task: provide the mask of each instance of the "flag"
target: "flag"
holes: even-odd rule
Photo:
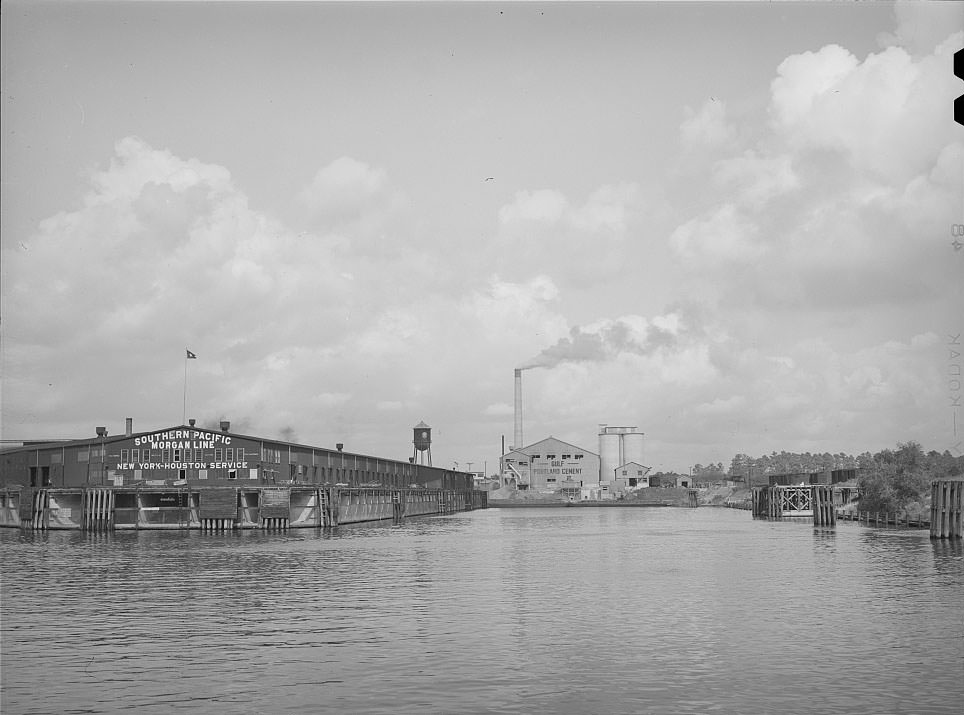
[[[197,358],[196,354],[195,354],[189,350],[186,350],[186,359],[195,359]]]

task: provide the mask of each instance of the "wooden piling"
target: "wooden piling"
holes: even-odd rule
[[[836,512],[834,504],[833,486],[829,485],[813,485],[811,498],[814,523],[815,526],[835,526],[836,522]]]
[[[964,478],[936,480],[932,484],[932,495],[930,529],[930,538],[964,538],[964,521],[962,521],[962,495],[964,495]]]
[[[778,485],[771,485],[768,490],[768,496],[769,518],[776,519],[782,519],[783,515],[783,487]]]

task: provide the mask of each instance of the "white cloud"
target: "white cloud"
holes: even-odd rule
[[[916,57],[901,47],[891,47],[860,60],[838,46],[827,46],[818,51],[791,56],[780,65],[777,78],[773,82],[770,110],[775,134],[793,151],[829,150],[843,153],[854,169],[883,182],[899,183],[930,167],[940,152],[957,137],[947,109],[948,98],[953,98],[957,80],[947,71],[954,49],[960,47],[964,34],[957,32],[924,56]]]
[[[382,198],[387,190],[387,176],[383,169],[375,168],[350,157],[341,157],[318,170],[310,183],[301,190],[298,197],[301,202],[307,206],[312,213],[326,216],[332,224],[341,220],[360,217],[366,207]]]
[[[767,249],[765,244],[759,234],[757,224],[741,213],[736,204],[724,203],[718,207],[713,214],[705,218],[695,218],[678,227],[671,237],[672,245],[685,260],[719,268],[720,261],[733,262],[747,262],[759,260]]]
[[[831,92],[838,93],[841,82],[858,67],[859,63],[856,57],[847,50],[837,45],[827,45],[817,52],[809,51],[788,57],[777,68],[777,78],[773,80],[771,88],[771,114],[778,126],[793,128],[804,127],[812,115],[817,102]]]
[[[638,185],[631,183],[623,183],[614,185],[604,185],[593,192],[588,198],[586,203],[572,212],[571,223],[577,229],[592,233],[607,231],[619,236],[623,235],[629,228],[634,216],[640,213],[643,204],[641,191]]]
[[[576,232],[583,237],[597,235],[601,232],[622,236],[635,218],[644,211],[644,204],[640,187],[633,182],[601,185],[590,194],[583,206],[573,205],[565,195],[558,191],[550,189],[517,192],[512,202],[500,208],[499,219],[507,234],[513,238],[531,241],[550,239],[557,248],[561,238],[559,230]]]
[[[422,419],[436,426],[438,448],[488,453],[512,420],[512,368],[541,357],[549,367],[525,372],[527,436],[553,435],[593,448],[596,423],[639,424],[672,465],[727,459],[736,450],[877,448],[911,437],[931,446],[947,421],[941,332],[957,332],[960,275],[947,227],[960,221],[964,144],[950,119],[949,100],[961,92],[948,69],[952,50],[961,45],[960,20],[899,4],[899,26],[884,50],[863,57],[835,44],[775,61],[768,81],[685,109],[678,131],[682,154],[672,159],[634,139],[625,143],[640,167],[609,157],[576,176],[537,175],[534,189],[506,183],[513,167],[491,169],[498,179],[460,194],[416,181],[436,172],[389,174],[407,154],[372,143],[372,163],[346,156],[303,171],[304,189],[281,188],[298,208],[290,223],[257,208],[229,170],[130,138],[119,141],[109,164],[86,175],[81,202],[40,222],[34,236],[3,245],[4,415],[16,415],[18,436],[64,426],[63,436],[132,414],[140,427],[165,426],[180,418],[185,346],[200,356],[189,364],[189,416],[227,418],[251,434],[300,434],[305,441],[401,457],[411,454],[410,425]],[[668,163],[677,168],[680,201],[667,207],[656,184]],[[236,177],[251,176],[251,166],[238,161]],[[439,207],[454,196],[467,203]]]
[[[954,278],[948,261],[938,259],[931,247],[960,216],[962,144],[950,120],[947,98],[954,94],[953,78],[947,71],[953,49],[964,37],[952,27],[930,52],[913,54],[895,45],[861,60],[837,44],[787,57],[779,66],[771,86],[770,126],[745,149],[731,148],[731,155],[707,155],[702,166],[691,156],[688,170],[694,175],[712,177],[701,198],[705,208],[681,221],[671,234],[670,243],[682,265],[691,272],[687,285],[693,293],[750,309],[791,308],[802,311],[835,307],[949,302]],[[693,131],[689,119],[679,129],[684,140]]]
[[[736,131],[727,121],[725,101],[716,97],[705,100],[699,111],[694,112],[691,108],[687,107],[685,113],[685,118],[680,127],[680,137],[683,148],[687,151],[700,151],[725,147],[736,140]]]
[[[645,271],[653,266],[650,246],[662,220],[663,205],[657,195],[645,195],[641,187],[635,182],[614,182],[598,186],[581,202],[572,200],[559,191],[550,189],[517,192],[512,202],[499,208],[499,230],[489,251],[498,266],[499,273],[512,280],[521,281],[534,273],[549,275],[562,288],[568,290],[589,290],[603,282],[625,280],[627,269],[637,268],[643,281]]]
[[[343,389],[339,375],[353,375],[352,363],[366,365],[392,354],[392,346],[411,339],[419,324],[404,308],[382,313],[389,291],[400,298],[394,268],[351,257],[341,239],[305,232],[296,234],[272,217],[250,209],[245,194],[233,186],[227,169],[177,157],[131,137],[118,142],[109,167],[90,173],[88,190],[79,208],[45,219],[19,252],[4,251],[5,357],[7,368],[24,376],[22,383],[5,382],[5,413],[25,413],[41,382],[51,384],[50,401],[55,410],[84,419],[92,399],[116,416],[136,412],[139,420],[179,421],[183,374],[178,368],[186,344],[200,356],[190,364],[189,405],[194,413],[225,413],[268,431],[280,429],[283,421],[322,422],[337,419],[328,411],[348,405],[354,390]],[[315,182],[330,207],[346,197],[338,189],[381,191],[384,174],[349,161],[340,161]],[[367,278],[360,292],[346,277],[359,274]],[[53,339],[61,348],[57,353],[41,350]],[[63,353],[72,356],[69,368],[61,362]],[[132,386],[118,392],[107,383]],[[289,417],[290,405],[303,405]]]
[[[499,211],[499,219],[504,224],[509,224],[515,222],[535,222],[554,223],[562,218],[568,206],[567,200],[560,192],[547,189],[532,191],[523,191],[517,192],[512,203],[502,207]]]
[[[755,209],[761,209],[776,198],[791,192],[799,186],[800,180],[793,168],[790,155],[762,156],[755,151],[749,150],[738,156],[720,160],[713,168],[713,179],[717,189],[734,193],[739,204]]]
[[[956,3],[913,0],[898,0],[894,7],[897,23],[897,27],[894,33],[882,33],[878,39],[884,47],[897,45],[916,55],[926,55],[931,53],[934,47],[947,38],[950,28],[960,27],[962,23],[962,14],[960,6]]]
[[[552,279],[544,275],[537,275],[524,282],[516,283],[501,280],[498,276],[493,276],[484,291],[474,293],[461,307],[461,313],[472,324],[477,324],[483,329],[482,338],[497,339],[511,334],[513,340],[522,345],[529,343],[533,340],[551,338],[566,330],[565,319],[552,310],[551,305],[560,295]]]

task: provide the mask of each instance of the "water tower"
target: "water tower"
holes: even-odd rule
[[[413,442],[414,446],[413,463],[431,466],[431,428],[421,420],[414,428],[414,437]]]

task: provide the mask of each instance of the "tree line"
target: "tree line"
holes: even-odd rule
[[[964,475],[964,456],[953,456],[947,449],[943,452],[932,450],[926,452],[915,440],[897,444],[896,449],[885,449],[873,454],[865,452],[855,456],[841,452],[836,454],[827,452],[820,454],[781,451],[755,457],[740,453],[734,455],[727,470],[722,463],[704,465],[696,464],[690,469],[695,485],[706,486],[727,479],[750,485],[761,485],[769,483],[769,476],[780,474],[806,474],[843,469],[857,469],[861,494],[860,509],[869,511],[898,512],[916,503],[921,504],[928,497],[931,480]]]

